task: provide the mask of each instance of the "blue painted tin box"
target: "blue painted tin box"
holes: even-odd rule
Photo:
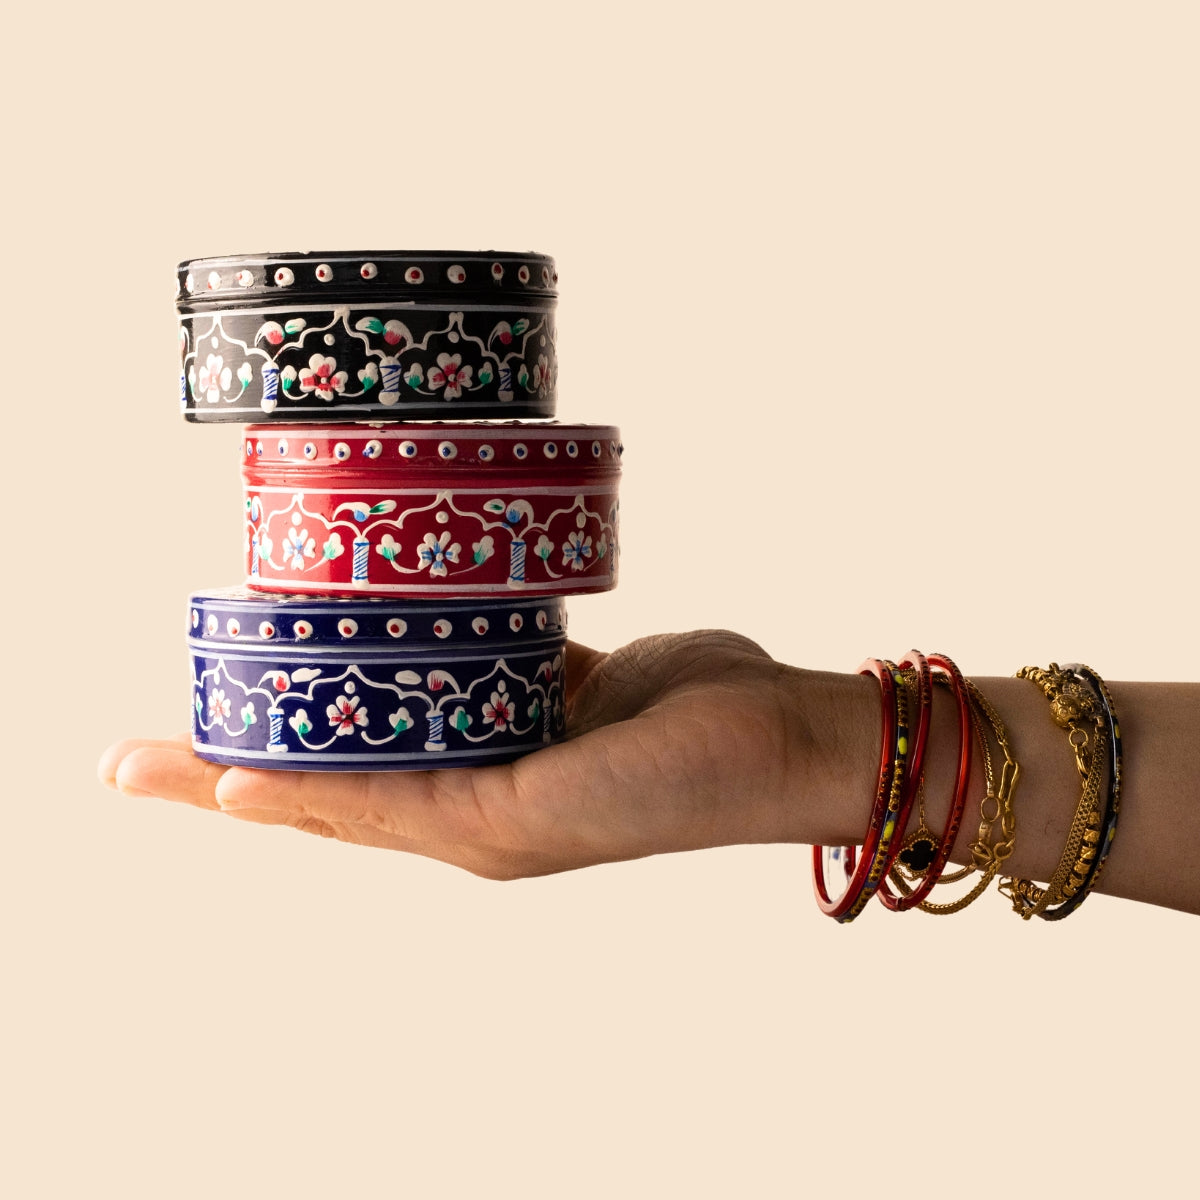
[[[192,594],[188,614],[188,642],[192,666],[192,741],[198,756],[222,764],[300,770],[428,769],[505,762],[555,741],[564,734],[565,601],[555,596],[473,601],[350,600],[259,594],[238,588]]]

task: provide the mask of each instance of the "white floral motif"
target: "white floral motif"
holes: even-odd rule
[[[221,398],[221,392],[229,388],[232,380],[231,368],[224,366],[223,356],[208,354],[205,365],[199,369],[199,388],[209,403],[218,403]]]
[[[305,557],[311,558],[315,556],[315,539],[309,537],[307,528],[294,528],[289,529],[283,543],[283,548],[285,559],[293,569],[303,569]]]
[[[458,564],[461,546],[457,542],[450,544],[450,533],[447,529],[439,537],[431,533],[426,533],[423,540],[424,544],[417,548],[421,567],[428,566],[431,576],[443,577],[447,575],[447,562]]]
[[[240,714],[244,727],[248,729],[257,720],[253,702],[251,701],[241,708]]]
[[[470,387],[472,382],[473,368],[469,365],[462,365],[462,355],[442,353],[437,356],[437,366],[430,369],[427,381],[433,390],[444,387],[444,397],[447,401],[461,396],[464,389]]]
[[[365,726],[368,720],[366,707],[359,708],[360,696],[341,695],[334,703],[327,706],[326,712],[331,726],[336,726],[336,736],[351,735],[356,726]]]
[[[215,722],[220,722],[228,718],[231,713],[231,700],[225,696],[224,690],[215,689],[209,694],[208,707],[210,719]]]
[[[346,371],[336,371],[337,365],[335,358],[315,354],[310,358],[308,367],[299,371],[299,380],[301,391],[305,393],[315,392],[318,397],[326,401],[333,400],[336,394],[345,390],[348,377]]]
[[[473,558],[476,565],[481,564],[494,555],[494,540],[491,535],[484,535],[480,541],[472,544]]]
[[[543,533],[534,547],[535,554],[544,561],[548,560],[554,549],[554,543]]]
[[[583,570],[586,564],[585,560],[592,556],[592,537],[584,535],[582,531],[574,531],[569,536],[567,542],[562,545],[563,557],[563,566],[570,565],[572,570]]]
[[[323,545],[323,558],[329,560],[337,559],[344,551],[344,546],[338,532],[332,531],[327,542]]]
[[[553,379],[552,370],[546,355],[539,355],[533,371],[531,390],[541,393],[548,391],[552,387]]]
[[[380,542],[375,548],[377,553],[381,555],[388,561],[395,561],[401,549],[401,544],[396,542],[391,534],[385,534],[382,538]]]
[[[306,709],[300,708],[295,713],[289,720],[288,723],[301,738],[307,735],[312,728]]]
[[[483,704],[483,714],[485,723],[494,725],[497,730],[503,730],[511,723],[515,714],[515,704],[508,695],[505,682],[501,680],[498,685],[498,689],[491,694],[490,703]]]
[[[406,706],[401,706],[398,711],[389,715],[388,719],[395,735],[398,735],[403,732],[412,727],[413,721]]]

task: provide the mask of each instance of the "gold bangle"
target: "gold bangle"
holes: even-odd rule
[[[1041,888],[1031,880],[1009,877],[1002,881],[1000,890],[1011,898],[1014,911],[1027,920],[1074,896],[1089,875],[1090,865],[1096,854],[1103,822],[1100,794],[1107,742],[1104,716],[1092,693],[1070,673],[1052,662],[1048,668],[1024,667],[1015,674],[1034,683],[1050,702],[1052,718],[1067,734],[1082,783],[1081,794],[1060,860],[1046,888]]]

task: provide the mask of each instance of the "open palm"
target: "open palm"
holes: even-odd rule
[[[509,764],[435,771],[328,773],[222,767],[194,756],[187,735],[170,741],[129,740],[111,748],[100,762],[100,777],[126,794],[160,796],[267,824],[280,824],[349,842],[419,853],[497,880],[537,875],[662,852],[737,843],[788,840],[787,778],[797,731],[779,665],[754,643],[725,630],[647,637],[606,655],[571,642],[567,655],[567,740]]]

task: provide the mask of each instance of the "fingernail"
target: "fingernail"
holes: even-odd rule
[[[128,786],[117,784],[114,780],[113,786],[123,795],[130,798],[156,798],[153,793]]]

